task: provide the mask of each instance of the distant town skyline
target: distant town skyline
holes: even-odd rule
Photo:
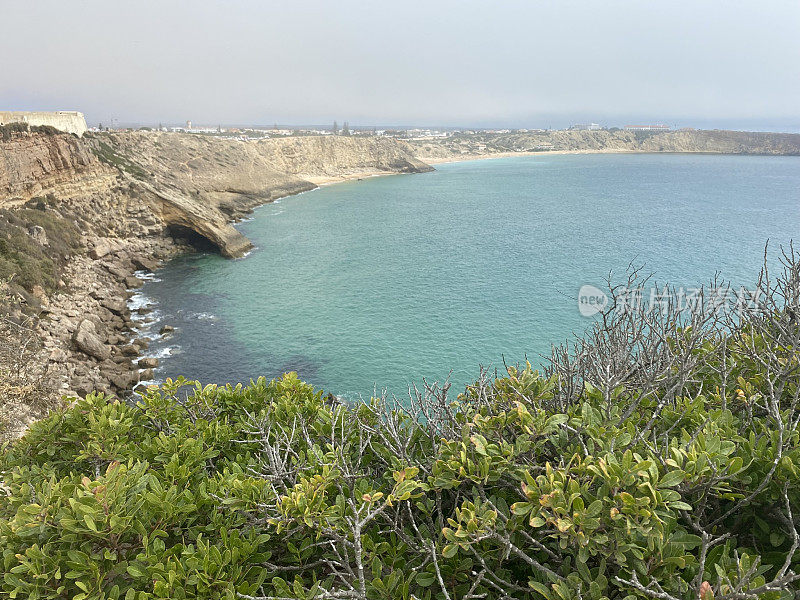
[[[364,3],[348,0],[333,4],[319,0],[290,2],[149,0],[132,3],[37,1],[14,0],[3,3],[4,21],[20,26],[5,28],[0,44],[5,60],[0,85],[0,110],[80,110],[91,125],[116,119],[120,124],[182,123],[188,120],[209,125],[323,124],[346,120],[354,126],[513,128],[564,128],[581,121],[621,127],[633,123],[661,123],[688,127],[800,131],[800,3],[781,0],[759,2],[691,0],[657,3],[626,0],[556,2],[552,0],[484,2],[451,0]]]
[[[592,129],[616,129],[635,128],[643,126],[665,125],[667,129],[716,129],[775,132],[800,133],[800,120],[771,120],[758,119],[710,120],[687,118],[674,122],[644,118],[598,123],[588,120],[571,120],[563,116],[547,120],[546,126],[539,123],[524,125],[461,124],[455,125],[416,123],[349,123],[351,130],[401,130],[424,129],[447,131],[537,130]],[[332,124],[306,122],[288,123],[249,123],[199,122],[193,121],[193,129],[219,128],[226,129],[232,128],[269,130],[276,127],[282,130],[292,129],[305,130],[311,129],[328,131],[332,129]],[[119,129],[156,128],[160,125],[169,129],[185,128],[186,121],[122,121],[115,119],[92,121],[87,118],[87,123],[90,128],[97,128],[99,124],[106,128]]]

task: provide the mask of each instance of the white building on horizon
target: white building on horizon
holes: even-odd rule
[[[672,128],[668,125],[662,124],[652,124],[648,125],[627,125],[623,128],[628,131],[668,131]]]

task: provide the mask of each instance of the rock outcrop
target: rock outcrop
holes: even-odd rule
[[[111,348],[98,336],[95,324],[88,319],[84,319],[78,325],[73,335],[73,340],[77,348],[87,355],[102,361],[111,358]]]
[[[133,180],[129,175],[132,185],[150,193],[149,206],[160,220],[168,226],[179,226],[192,231],[209,241],[219,249],[222,255],[231,258],[243,256],[252,247],[252,243],[243,235],[228,223],[223,213],[213,207],[201,202],[194,201],[184,194],[164,188],[158,189],[146,182]]]
[[[58,197],[88,196],[97,192],[105,192],[117,178],[117,171],[101,163],[94,154],[90,145],[74,136],[65,134],[49,135],[36,132],[5,132],[0,139],[0,208],[19,205],[34,197],[52,194]]]

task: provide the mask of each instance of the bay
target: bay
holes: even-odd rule
[[[480,366],[498,368],[527,359],[537,365],[552,346],[581,331],[591,323],[578,312],[577,292],[585,283],[600,287],[610,270],[621,276],[631,262],[655,274],[657,281],[689,287],[707,283],[718,272],[736,285],[752,285],[759,271],[767,238],[773,251],[797,236],[800,219],[800,157],[663,154],[592,154],[527,156],[436,165],[436,172],[371,178],[329,186],[263,206],[239,227],[257,246],[247,258],[231,261],[210,253],[175,258],[141,291],[157,308],[153,332],[165,323],[177,327],[173,335],[153,343],[150,350],[163,360],[157,378],[184,375],[207,383],[244,382],[261,375],[271,378],[289,370],[332,393],[350,398],[369,397],[376,389],[403,396],[410,382],[450,380],[457,391],[478,375]]]

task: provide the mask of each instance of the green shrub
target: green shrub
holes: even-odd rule
[[[13,122],[4,125],[0,125],[0,140],[5,141],[9,141],[15,134],[28,133],[37,133],[43,135],[67,135],[52,126],[45,125],[39,126],[32,126],[25,122]]]
[[[98,158],[102,162],[120,170],[140,180],[148,178],[148,173],[135,162],[128,157],[120,153],[108,143],[100,140],[92,149],[93,152]]]
[[[80,233],[73,222],[59,213],[46,207],[56,202],[52,197],[37,199],[30,205],[38,207],[41,203],[41,208],[25,208],[12,211],[8,210],[0,210],[0,280],[13,279],[14,284],[30,291],[36,285],[42,286],[45,290],[51,291],[55,289],[61,274],[61,269],[68,257],[81,247]],[[29,229],[34,226],[39,226],[43,228],[47,237],[47,246],[43,247],[29,235]]]
[[[182,395],[183,379],[148,391],[135,406],[91,396],[37,424],[0,458],[6,496],[0,508],[1,590],[12,598],[232,598],[409,599],[413,598],[626,599],[695,599],[795,598],[800,505],[798,420],[800,327],[795,317],[800,289],[796,262],[756,311],[734,322],[707,315],[677,320],[675,312],[604,316],[604,320],[571,352],[558,348],[546,373],[511,366],[502,378],[479,380],[453,400],[445,388],[431,387],[401,403],[378,399],[349,407],[289,375],[268,383],[262,378],[246,387],[195,387]]]

